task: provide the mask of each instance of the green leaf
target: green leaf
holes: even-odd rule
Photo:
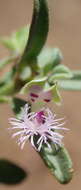
[[[12,55],[14,56],[10,56],[1,60],[0,61],[0,71],[2,69],[9,64],[15,62],[15,60],[19,57],[16,55]]]
[[[73,80],[62,80],[58,81],[59,86],[61,89],[68,90],[76,90],[74,91],[78,90],[77,91],[81,90],[81,80],[75,80],[71,79]]]
[[[29,33],[29,26],[27,27],[21,28],[19,31],[15,32],[10,36],[12,37],[1,37],[0,39],[0,43],[3,44],[3,45],[14,53],[15,51],[17,54],[21,54],[24,49],[27,42],[28,37]]]
[[[12,72],[8,73],[0,80],[0,97],[8,96],[14,94],[16,90],[15,87],[14,78],[13,81],[10,75],[11,73]]]
[[[66,66],[62,64],[61,64],[57,66],[53,69],[53,71],[55,74],[60,73],[68,74],[70,78],[71,77],[73,76],[73,75],[71,70]]]
[[[57,73],[53,74],[50,78],[50,82],[54,82],[55,80],[66,79],[73,77],[72,76],[72,75],[67,74],[69,73],[58,73],[56,74]]]
[[[12,109],[15,114],[17,118],[21,118],[22,113],[22,109],[27,103],[29,106],[29,110],[30,112],[30,107],[31,107],[30,103],[22,99],[18,98],[13,98],[11,104]]]
[[[14,76],[16,72],[16,68],[14,66],[10,71],[5,73],[5,75],[2,75],[4,76],[0,79],[0,83],[7,83],[7,82],[11,81],[11,80]]]
[[[7,96],[12,95],[16,92],[15,85],[14,81],[9,81],[11,82],[6,83],[1,87],[0,88],[0,96]]]
[[[11,99],[10,97],[2,96],[0,96],[0,103],[10,103]]]
[[[47,148],[48,147],[43,146],[42,151],[39,153],[41,157],[44,161],[45,163],[51,171],[52,173],[60,183],[65,184],[69,183],[72,178],[73,175],[72,162],[68,152],[65,148],[66,147],[58,148],[60,149],[56,150],[53,144],[51,145],[51,149]]]
[[[74,70],[76,71],[72,71],[73,75],[73,78],[71,79],[76,80],[81,80],[81,70]]]
[[[29,32],[29,25],[26,27],[24,27],[20,29],[20,30],[15,33],[14,32],[14,36],[16,39],[16,43],[17,45],[16,46],[19,53],[22,53],[23,52],[25,47],[28,40]]]
[[[34,0],[34,7],[32,21],[30,28],[29,36],[27,44],[24,52],[21,59],[20,64],[21,66],[23,62],[25,62],[30,59],[35,59],[40,52],[44,45],[47,38],[48,31],[49,27],[49,13],[48,9],[47,0]]]
[[[0,160],[0,183],[11,185],[13,185],[17,184],[21,182],[25,179],[27,175],[25,171],[23,169],[12,162],[7,160],[1,159]]]
[[[67,67],[63,65],[59,65],[55,67],[52,73],[53,73],[49,78],[49,82],[51,83],[55,83],[56,79],[58,82],[58,84],[61,89],[68,90],[81,90],[81,71],[77,71],[76,69],[76,71],[72,71]]]
[[[57,48],[44,48],[40,54],[39,55],[37,59],[39,68],[42,70],[43,70],[43,71],[45,74],[49,72],[50,70],[51,72],[54,67],[55,69],[55,66],[60,64],[63,59],[63,57],[61,51]]]
[[[22,81],[21,80],[17,78],[16,71],[16,66],[12,66],[14,67],[10,70],[12,71],[7,72],[1,79],[0,82],[0,96],[10,96],[15,94],[20,91],[20,90],[23,85]]]
[[[21,87],[22,86],[21,81],[15,80],[15,78],[12,78],[11,81],[10,81],[3,83],[0,84],[1,85],[0,90],[0,96],[12,96],[20,91]]]
[[[59,65],[55,67],[54,68],[52,72],[52,75],[51,75],[49,80],[51,80],[49,81],[53,83],[55,80],[64,79],[69,79],[70,77],[70,80],[73,76],[73,73],[72,72],[69,68],[62,64]]]

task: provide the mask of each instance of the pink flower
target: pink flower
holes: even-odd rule
[[[23,115],[21,119],[17,119],[13,118],[10,119],[10,122],[12,126],[12,129],[17,129],[18,131],[13,134],[12,137],[19,136],[18,143],[23,149],[24,145],[28,139],[30,139],[32,146],[38,151],[40,151],[42,147],[43,144],[46,144],[50,149],[50,141],[55,144],[56,148],[58,147],[56,146],[62,146],[62,142],[63,136],[56,131],[61,130],[68,130],[65,128],[61,127],[65,123],[58,123],[63,119],[56,119],[56,115],[51,112],[49,108],[45,109],[43,109],[39,112],[34,112],[28,113],[29,108],[27,104],[26,104],[23,110]],[[36,145],[34,141],[35,136],[37,136],[37,140]]]

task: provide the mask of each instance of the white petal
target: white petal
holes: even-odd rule
[[[33,136],[32,134],[31,139],[31,143],[34,148],[35,146]]]
[[[23,134],[24,134],[24,131],[19,131],[15,133],[12,135],[13,138],[18,135]]]
[[[38,149],[38,151],[40,151],[42,147],[43,139],[41,139]]]

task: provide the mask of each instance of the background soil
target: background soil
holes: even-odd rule
[[[65,135],[65,143],[72,157],[75,172],[72,181],[67,185],[60,185],[50,173],[43,163],[39,156],[38,156],[29,143],[25,147],[22,152],[15,142],[15,140],[12,140],[6,129],[9,125],[8,124],[8,118],[12,115],[10,108],[6,105],[0,105],[0,128],[1,126],[0,135],[0,158],[4,158],[12,160],[17,163],[24,168],[29,170],[30,174],[28,180],[23,181],[20,185],[12,186],[0,185],[0,190],[24,190],[28,189],[32,190],[47,190],[52,189],[59,190],[77,190],[75,189],[81,190],[81,92],[62,92],[63,100],[62,108],[55,108],[60,115],[65,115],[68,121],[66,127],[71,128],[70,132]],[[53,0],[49,0],[50,12],[50,19],[51,19],[49,36],[47,41],[47,45],[51,46],[58,47],[62,50],[64,57],[64,63],[68,66],[73,69],[81,69],[81,0],[57,0],[59,1]],[[0,0],[0,35],[8,35],[12,32],[25,25],[31,21],[32,11],[32,0]],[[2,57],[8,53],[1,46],[0,51],[0,57]]]

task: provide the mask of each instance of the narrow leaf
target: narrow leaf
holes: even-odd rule
[[[27,60],[32,58],[35,59],[40,52],[44,45],[47,38],[48,31],[49,27],[49,13],[47,4],[47,0],[34,0],[34,7],[32,21],[30,28],[29,36],[27,44],[24,52],[21,59],[20,63],[22,66],[22,62],[28,61]]]
[[[50,80],[51,83],[54,83],[55,80],[66,79],[71,79],[73,77],[73,73],[69,68],[62,64],[61,64],[59,65],[58,65],[54,67],[51,75],[49,80]]]
[[[65,184],[69,183],[72,178],[73,175],[72,162],[68,152],[64,147],[60,148],[57,151],[54,146],[55,145],[51,145],[51,149],[47,148],[48,147],[43,147],[41,152],[39,153],[41,157],[44,161],[45,163],[50,169],[52,173],[60,183]]]
[[[76,91],[77,89],[77,91],[81,90],[81,80],[75,80],[71,79],[73,80],[62,80],[58,81],[59,86],[61,89],[68,90],[72,90]]]
[[[73,79],[76,80],[81,80],[81,70],[75,70],[71,72],[73,73]]]
[[[73,76],[71,70],[66,66],[62,64],[59,65],[58,64],[55,68],[54,66],[53,72],[56,73],[70,73],[71,76]]]

